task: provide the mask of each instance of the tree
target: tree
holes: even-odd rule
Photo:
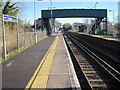
[[[1,6],[1,0],[0,1],[0,8]]]
[[[23,3],[18,2],[12,2],[11,0],[7,0],[2,6],[3,8],[2,9],[2,13],[8,15],[12,16],[17,17],[17,16],[21,10],[22,8],[18,5]],[[15,23],[13,22],[5,22],[5,25],[9,26],[12,30],[13,29],[15,25]],[[21,19],[19,17],[18,23],[19,21],[19,26],[22,25],[23,27],[23,23]]]
[[[72,29],[72,25],[69,23],[65,23],[63,26],[63,30],[67,31]]]
[[[26,22],[25,23],[24,28],[26,33],[27,32],[32,30],[32,27],[30,23],[28,22],[30,21]]]
[[[0,0],[0,16],[2,13],[2,0]],[[0,24],[2,20],[2,17],[0,17]]]
[[[3,11],[2,9],[3,14],[12,15],[10,16],[15,16],[15,18],[20,10],[20,7],[16,6],[19,2],[14,3],[13,4],[11,0],[7,0],[7,1],[3,7]]]
[[[60,23],[58,20],[54,20],[54,24]]]

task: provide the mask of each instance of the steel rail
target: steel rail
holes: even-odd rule
[[[120,83],[120,73],[115,69],[113,68],[115,67],[113,67],[104,61],[101,57],[97,56],[94,52],[88,49],[87,46],[86,46],[82,44],[77,40],[76,36],[72,35],[67,33],[68,34],[65,34],[68,38],[69,39],[74,43],[80,48],[93,59],[103,68],[104,68],[105,71],[109,73],[109,76],[110,74],[112,78],[113,77],[117,83]]]

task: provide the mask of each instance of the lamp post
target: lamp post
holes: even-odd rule
[[[114,10],[109,10],[109,12],[113,12],[113,19],[112,28],[113,30],[112,31],[113,36],[116,37],[116,31],[114,29],[115,29],[114,26],[115,25],[114,20]]]
[[[36,6],[35,8],[36,4],[35,1],[37,0],[34,0],[34,31],[35,43],[37,43],[37,37],[36,24]]]
[[[52,27],[53,29],[52,20],[52,0],[50,0],[50,4],[51,10],[51,25],[50,36],[52,33]]]
[[[51,7],[48,7],[48,11],[49,9],[50,11]],[[52,6],[52,10],[54,8],[55,9],[57,7],[53,7]]]
[[[43,29],[42,29],[42,39],[43,39]],[[43,1],[43,0],[38,0],[38,1]],[[43,28],[43,25],[42,28]],[[41,23],[42,23],[42,22]],[[42,24],[41,24],[42,25]]]
[[[96,17],[95,20],[95,31],[96,29],[97,24],[96,26],[97,21],[96,23]],[[96,10],[96,6],[98,3],[97,1],[95,4],[95,8]]]
[[[50,4],[51,12],[51,18],[50,16],[51,20],[51,25],[50,36],[52,32],[52,26],[53,28],[52,21],[52,0],[50,0]],[[42,0],[37,0],[40,1],[44,1]]]
[[[95,4],[95,8],[96,10],[96,6],[98,3],[97,1]]]
[[[37,37],[36,24],[36,0],[34,0],[34,31],[35,43],[39,42],[38,41]],[[37,0],[40,1],[44,1],[42,0]]]
[[[51,29],[53,27],[52,22],[52,0],[50,0],[51,13]],[[35,12],[36,14],[35,9],[35,0],[34,1],[34,20],[36,17]],[[35,30],[36,28],[36,20],[35,22]],[[51,35],[52,31],[52,29],[50,32]],[[42,0],[37,0],[40,1],[44,1]],[[35,31],[36,33],[36,30]]]
[[[50,0],[50,4],[51,10],[51,20],[52,18],[52,0]]]

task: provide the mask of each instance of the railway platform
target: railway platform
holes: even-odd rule
[[[39,89],[61,90],[69,90],[76,89],[81,90],[80,85],[76,75],[72,61],[70,56],[68,50],[61,32],[59,32],[59,33],[48,38],[26,50],[19,54],[15,56],[9,60],[3,63],[3,72],[2,76],[3,78],[2,82],[3,90],[8,88],[16,90],[19,89],[29,90],[30,89]]]
[[[76,33],[83,34],[84,34],[92,37],[104,39],[110,41],[120,42],[120,38],[116,38],[112,36],[99,35],[93,35],[80,32],[78,32]]]

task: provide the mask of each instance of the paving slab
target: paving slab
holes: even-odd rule
[[[48,89],[53,90],[72,90],[74,88],[71,81],[72,79],[74,83],[73,77],[73,73],[71,72],[70,71],[71,66],[70,65],[70,59],[68,55],[68,53],[65,46],[64,40],[62,36],[62,34],[60,34],[59,37],[58,42],[55,53],[53,60],[53,62],[49,76],[48,82],[47,85],[47,89],[50,90]]]

